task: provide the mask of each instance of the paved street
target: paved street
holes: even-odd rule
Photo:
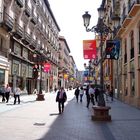
[[[140,136],[140,110],[129,106],[120,102],[116,100],[113,102],[109,102],[108,105],[112,107],[110,113],[112,117],[112,122],[95,122],[91,120],[91,114],[92,110],[86,108],[86,104],[85,97],[83,103],[76,103],[73,92],[72,90],[67,93],[68,97],[68,101],[67,101],[64,113],[58,116],[57,102],[56,104],[55,99],[56,93],[46,93],[46,101],[35,101],[37,95],[25,96],[21,96],[21,104],[13,105],[13,99],[10,99],[10,102],[8,104],[0,103],[0,140],[58,140],[139,140]]]

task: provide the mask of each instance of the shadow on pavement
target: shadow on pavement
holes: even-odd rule
[[[77,103],[76,100],[72,99],[73,100],[68,101],[67,106],[66,104],[65,109],[63,113],[58,116],[51,126],[45,126],[50,129],[46,133],[43,137],[38,140],[93,140],[93,133],[95,130],[95,125],[91,120],[91,112],[90,110],[86,108],[86,104],[85,102],[81,103]],[[58,113],[57,113],[53,113],[49,116],[58,115]],[[98,135],[97,138],[98,140]],[[103,138],[102,140],[104,140]]]
[[[51,114],[50,115],[50,116],[59,115],[59,113],[53,113]]]

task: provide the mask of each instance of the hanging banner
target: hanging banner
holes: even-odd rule
[[[115,59],[115,60],[119,59],[120,45],[120,41],[118,40],[107,40],[106,43],[106,51],[105,49],[106,53],[106,59]]]
[[[51,67],[50,63],[45,63],[44,66],[44,72],[49,72]]]
[[[96,40],[83,40],[83,53],[84,59],[95,59],[96,57]]]

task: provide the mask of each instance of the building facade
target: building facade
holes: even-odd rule
[[[114,92],[116,97],[125,102],[129,104],[133,105],[137,107],[140,107],[140,59],[140,44],[139,46],[140,38],[140,1],[138,0],[121,0],[123,1],[116,0],[110,1],[112,0],[103,0],[102,3],[105,9],[105,15],[104,20],[105,24],[113,30],[114,30],[114,25],[113,18],[119,17],[120,18],[120,22],[118,27],[116,28],[115,32],[109,34],[106,38],[106,40],[111,39],[115,39],[119,40],[121,45],[120,50],[120,55],[118,60],[105,60],[104,63],[104,75],[110,77],[110,78],[106,78],[110,80],[110,84],[114,87]],[[104,49],[106,46],[104,42],[104,44]]]
[[[23,91],[31,94],[35,88],[39,89],[40,81],[42,82],[42,86],[43,90],[48,91],[52,89],[54,85],[58,83],[57,81],[58,65],[58,56],[59,40],[58,36],[60,30],[58,25],[51,10],[50,6],[47,0],[0,0],[0,39],[1,44],[0,49],[1,49],[0,64],[0,77],[4,80],[4,84],[10,83],[13,88],[17,86],[21,86]],[[51,70],[47,73],[43,71],[43,65],[47,62],[51,64]],[[33,76],[33,67],[38,64],[38,77],[35,79]],[[48,59],[47,55],[48,51],[51,55]]]

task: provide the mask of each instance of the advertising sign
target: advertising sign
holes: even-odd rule
[[[96,40],[83,40],[83,53],[84,59],[95,59],[96,57]]]
[[[106,59],[115,59],[115,60],[119,59],[120,45],[120,41],[118,40],[107,40],[106,43]]]

